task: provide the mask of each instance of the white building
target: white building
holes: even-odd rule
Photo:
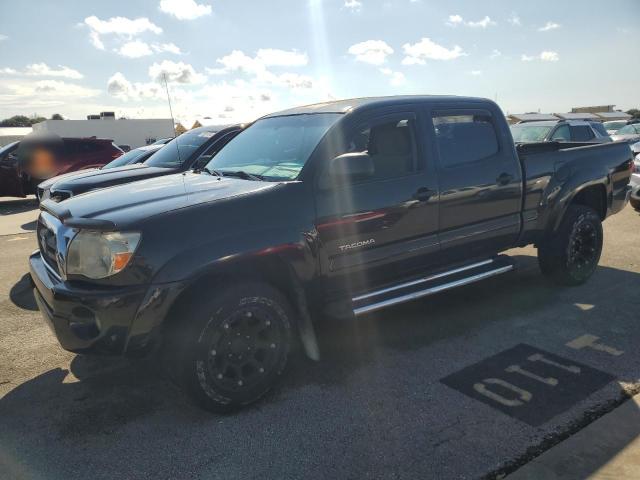
[[[93,137],[112,139],[116,145],[126,145],[135,148],[152,143],[158,139],[174,136],[173,121],[169,119],[115,119],[112,112],[104,112],[99,115],[90,115],[87,120],[47,120],[33,125],[33,133],[52,133],[62,137]]]
[[[21,140],[25,136],[32,132],[32,127],[0,127],[0,147],[16,141]]]

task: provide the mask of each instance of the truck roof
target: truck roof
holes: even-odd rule
[[[392,105],[413,103],[420,102],[441,103],[448,102],[492,102],[486,98],[455,96],[453,95],[404,95],[402,96],[392,96],[366,97],[338,100],[319,103],[296,107],[269,114],[263,117],[264,118],[283,116],[308,114],[319,113],[344,113],[351,112],[366,107]]]

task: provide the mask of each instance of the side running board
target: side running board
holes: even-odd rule
[[[437,293],[446,290],[476,282],[484,279],[510,271],[514,269],[514,263],[509,257],[501,255],[494,258],[466,265],[447,271],[412,280],[404,283],[393,285],[360,295],[352,298],[353,311],[356,316]]]

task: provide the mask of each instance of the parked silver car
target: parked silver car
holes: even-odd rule
[[[630,142],[636,142],[640,141],[640,123],[636,123],[634,124],[629,124],[623,127],[616,132],[616,134],[611,137],[614,141],[620,140],[624,140]]]
[[[554,141],[573,142],[583,142],[602,143],[611,142],[611,137],[609,137],[603,125],[599,122],[580,120],[552,120],[548,121],[541,121],[523,122],[516,124],[510,126],[514,142],[519,143],[529,143]]]

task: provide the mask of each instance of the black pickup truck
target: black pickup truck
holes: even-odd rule
[[[160,352],[171,372],[202,405],[212,410],[228,410],[253,402],[269,390],[285,369],[292,344],[298,337],[310,358],[320,358],[313,325],[324,314],[356,316],[510,271],[515,264],[500,252],[516,246],[537,245],[541,271],[564,285],[584,283],[597,267],[603,242],[602,220],[623,208],[628,199],[632,157],[627,143],[593,145],[558,143],[515,145],[503,114],[496,104],[485,99],[441,96],[408,96],[344,100],[296,108],[261,118],[231,140],[201,171],[165,176],[135,184],[112,187],[57,203],[45,200],[36,230],[40,249],[29,258],[38,306],[64,348],[73,351],[136,355],[150,351]]]

